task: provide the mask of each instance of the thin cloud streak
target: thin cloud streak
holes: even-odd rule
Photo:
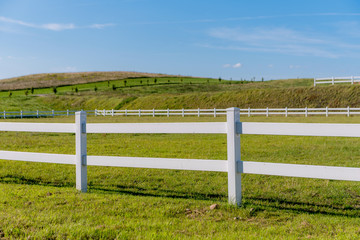
[[[76,24],[71,23],[67,24],[53,23],[41,24],[39,25],[22,21],[20,20],[13,19],[2,16],[0,16],[0,22],[6,23],[13,24],[26,27],[40,29],[55,31],[71,30],[76,29],[84,28],[101,29],[102,29],[106,27],[113,26],[116,25],[111,23],[105,24],[93,24],[88,26],[82,27],[74,25]]]

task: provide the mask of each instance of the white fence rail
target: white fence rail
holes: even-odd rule
[[[75,133],[76,143],[76,155],[0,151],[0,159],[66,164],[76,164],[76,189],[87,192],[87,165],[103,166],[171,169],[228,172],[228,194],[229,204],[241,205],[241,173],[313,178],[341,180],[360,181],[360,168],[322,166],[241,161],[240,144],[240,134],[290,135],[301,136],[327,136],[360,137],[360,124],[332,124],[310,123],[266,123],[240,122],[240,109],[230,108],[226,110],[227,122],[203,123],[113,123],[106,124],[100,123],[86,124],[86,112],[76,112],[75,124],[41,123],[14,123],[0,122],[0,131],[54,132]],[[105,156],[87,156],[87,133],[106,133],[195,133],[227,134],[227,160],[185,159],[153,158]]]
[[[258,115],[267,116],[284,116],[286,117],[291,115],[298,116],[303,116],[307,117],[313,115],[322,115],[327,117],[330,115],[343,115],[347,116],[356,115],[360,115],[360,108],[344,107],[346,108],[331,108],[327,107],[321,108],[277,108],[270,108],[250,108],[240,109],[240,115],[247,116],[260,116]],[[202,109],[178,109],[156,110],[157,109],[147,110],[142,109],[134,110],[113,110],[115,109],[107,110],[100,110],[96,109],[94,112],[95,116],[150,116],[154,117],[157,116],[183,116],[181,117],[190,116],[212,116],[216,117],[219,116],[226,115],[226,109]]]
[[[349,83],[353,84],[359,82],[360,82],[360,76],[352,76],[348,77],[337,77],[319,78],[314,78],[314,87],[318,84],[331,84],[333,85],[337,83]]]

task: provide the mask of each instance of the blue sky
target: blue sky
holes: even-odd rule
[[[35,73],[91,71],[132,71],[175,74],[232,79],[271,79],[305,77],[349,76],[360,75],[360,1],[333,0],[271,1],[260,0],[242,1],[183,0],[179,1],[147,0],[26,0],[0,0],[0,79]]]

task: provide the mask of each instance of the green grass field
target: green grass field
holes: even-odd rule
[[[75,188],[75,166],[0,160],[0,235],[0,239],[185,239],[260,239],[358,239],[360,235],[360,184],[355,182],[282,177],[244,174],[242,178],[243,196],[243,205],[240,209],[227,204],[227,173],[129,168],[99,167],[88,167],[88,193],[79,193]],[[255,161],[357,167],[360,167],[360,141],[356,138],[328,137],[311,137],[243,135],[241,139],[242,161]],[[103,155],[180,158],[226,159],[226,136],[220,134],[88,134],[88,155]],[[75,154],[75,138],[73,134],[57,134],[2,132],[0,136],[0,150],[8,150]],[[162,122],[193,121],[225,121],[224,117],[215,118],[211,117],[154,117],[88,117],[88,122]],[[242,121],[246,121],[360,123],[360,117],[287,117],[241,117]],[[61,122],[74,122],[74,118],[25,119],[12,121]],[[210,210],[209,206],[215,203],[219,205],[218,209]]]

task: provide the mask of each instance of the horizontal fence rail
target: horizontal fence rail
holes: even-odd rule
[[[360,82],[360,76],[351,76],[349,77],[336,77],[318,78],[314,78],[314,87],[318,84],[331,84],[333,85],[337,83],[350,83],[352,84]]]
[[[4,122],[0,123],[0,131],[52,132],[75,133],[76,145],[76,155],[6,151],[0,151],[0,159],[35,162],[66,164],[72,164],[76,166],[76,188],[83,192],[87,192],[87,166],[133,167],[138,168],[149,168],[206,171],[227,172],[228,178],[228,194],[229,204],[241,205],[241,174],[258,174],[279,176],[313,178],[355,181],[360,181],[360,168],[326,166],[257,162],[242,161],[240,154],[240,134],[313,136],[360,137],[360,124],[333,124],[311,123],[272,123],[240,122],[240,109],[234,108],[226,109],[227,122],[187,123],[114,123],[86,124],[86,112],[76,112],[75,124],[44,123],[14,123]],[[87,133],[174,133],[181,134],[185,133],[202,134],[206,133],[215,134],[227,134],[227,160],[191,159],[165,158],[106,156],[87,156]]]

